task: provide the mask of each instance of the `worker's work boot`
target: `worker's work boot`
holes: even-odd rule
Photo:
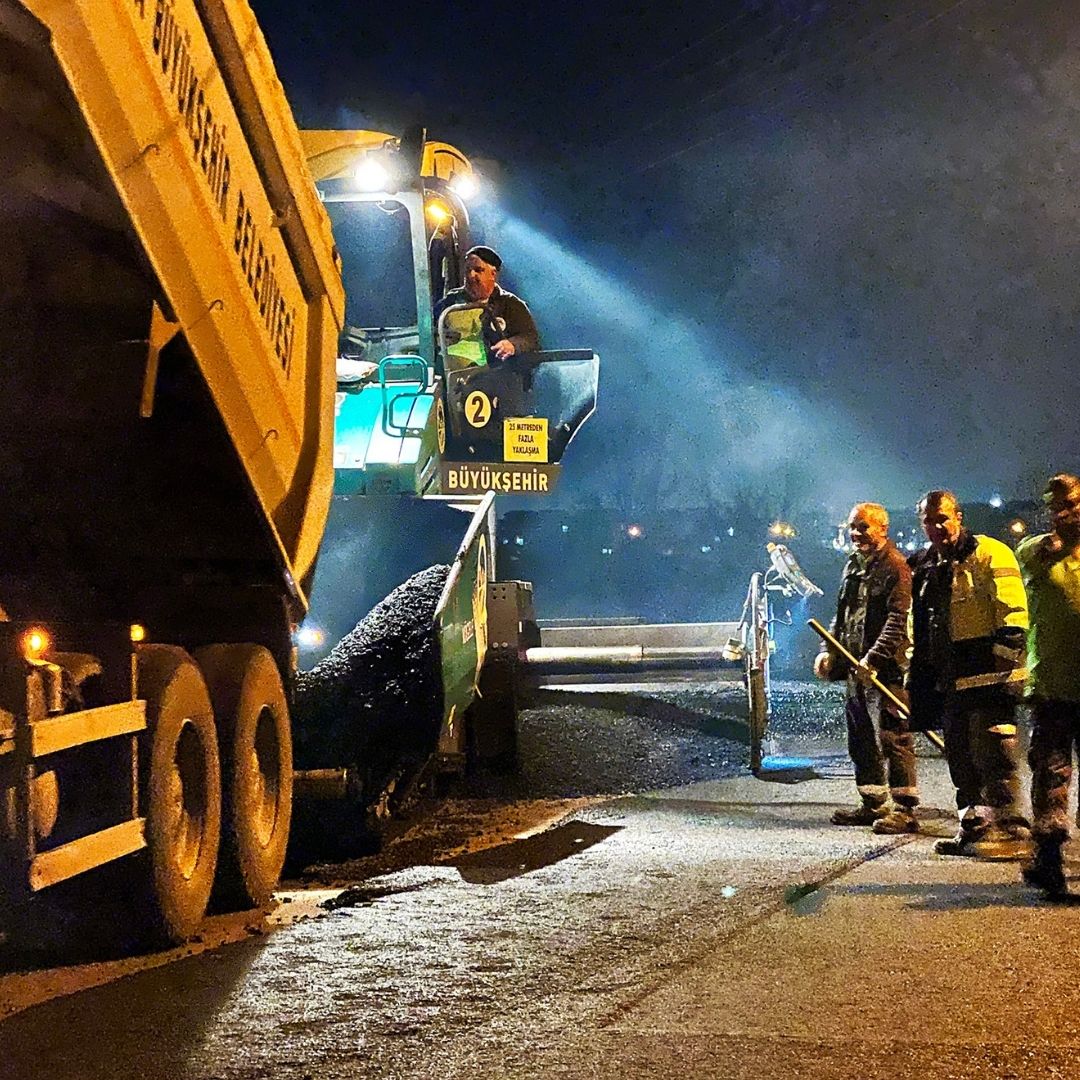
[[[989,822],[969,808],[961,814],[960,826],[957,834],[953,837],[936,841],[934,845],[934,852],[939,855],[954,856],[975,856],[977,843],[985,838],[989,828]]]
[[[876,806],[864,804],[857,807],[837,809],[831,816],[831,823],[835,825],[848,826],[871,826],[880,819],[884,818],[887,813],[886,807],[880,805]]]
[[[1063,868],[1060,843],[1043,840],[1037,844],[1033,860],[1022,869],[1022,877],[1024,882],[1039,889],[1047,898],[1059,899],[1069,895]]]
[[[875,834],[888,835],[915,833],[919,832],[919,825],[912,808],[896,805],[889,813],[875,821],[872,826],[872,830]]]
[[[974,854],[979,858],[997,861],[1007,861],[1031,857],[1032,843],[1031,831],[1026,822],[1022,820],[1012,820],[1004,822],[992,824],[980,839],[974,842]]]

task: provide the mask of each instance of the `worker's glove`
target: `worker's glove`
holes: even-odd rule
[[[818,653],[814,660],[813,669],[814,673],[817,678],[825,681],[829,680],[834,661],[832,653],[826,651]]]
[[[873,685],[873,680],[877,675],[877,670],[864,659],[853,669],[852,673],[857,681],[865,686],[869,686]]]

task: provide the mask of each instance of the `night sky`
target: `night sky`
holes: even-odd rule
[[[1065,0],[772,0],[682,5],[561,3],[474,6],[322,0],[309,6],[276,0],[251,0],[301,126],[400,128],[415,121],[464,150],[492,182],[487,201],[474,212],[474,237],[499,248],[507,262],[503,282],[530,301],[548,347],[594,347],[602,358],[601,405],[569,453],[560,496],[567,505],[693,506],[755,497],[783,515],[820,502],[842,511],[856,498],[909,506],[928,487],[949,486],[966,499],[1032,497],[1052,470],[1080,470],[1080,419],[1076,408],[1080,143],[1080,13]]]

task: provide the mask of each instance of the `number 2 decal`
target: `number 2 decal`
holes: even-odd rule
[[[468,423],[475,428],[482,428],[488,424],[492,414],[492,404],[487,395],[481,391],[473,391],[467,396],[465,404],[465,412]]]

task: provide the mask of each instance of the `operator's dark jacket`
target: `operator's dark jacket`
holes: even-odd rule
[[[887,685],[898,686],[902,684],[908,646],[907,623],[912,593],[912,575],[906,560],[891,540],[887,540],[883,547],[866,559],[856,553],[849,558],[843,573],[833,625],[833,634],[858,659],[863,659],[877,670],[879,678]],[[834,659],[832,678],[837,679],[847,674],[847,664],[839,657]]]
[[[528,306],[516,295],[503,289],[496,283],[492,292],[486,303],[482,321],[484,341],[489,353],[494,344],[503,339],[509,340],[514,346],[517,354],[535,352],[540,348],[538,330]],[[438,318],[445,309],[455,304],[472,304],[465,287],[449,291],[435,307],[434,316],[437,332]]]

